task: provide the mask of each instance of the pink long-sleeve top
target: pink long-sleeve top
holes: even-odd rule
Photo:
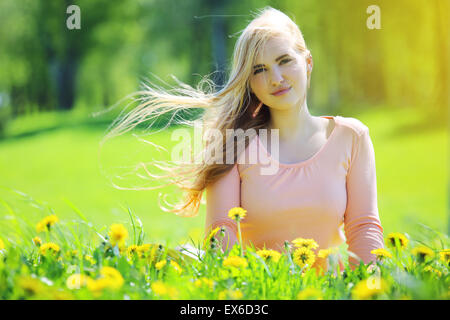
[[[229,172],[207,188],[207,212],[205,233],[218,226],[225,226],[227,231],[237,236],[237,224],[227,216],[230,208],[241,207],[247,210],[247,215],[241,222],[242,239],[245,247],[251,243],[257,248],[269,248],[282,252],[285,240],[290,241],[298,237],[314,239],[320,246],[316,250],[338,246],[345,241],[348,245],[348,250],[355,254],[366,263],[376,260],[376,256],[369,252],[374,249],[383,248],[383,231],[378,214],[375,154],[368,127],[355,118],[336,116],[323,116],[334,120],[335,126],[328,139],[318,152],[307,160],[298,163],[288,164],[280,163],[270,155],[257,135],[251,142],[241,157],[249,157],[249,153],[256,152],[258,161],[254,164],[239,160]],[[278,165],[278,171],[271,175],[262,175],[260,169],[274,164]],[[313,268],[327,270],[326,260],[317,257]],[[358,260],[350,257],[350,262],[358,264]]]

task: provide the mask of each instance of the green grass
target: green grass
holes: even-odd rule
[[[293,263],[294,256],[285,252],[279,262],[264,261],[255,254],[254,249],[246,247],[244,256],[249,266],[227,267],[225,261],[227,255],[239,255],[240,249],[236,245],[231,253],[209,248],[200,262],[173,251],[175,245],[192,237],[195,245],[203,238],[205,208],[203,204],[196,218],[182,218],[162,211],[157,205],[158,191],[126,191],[114,189],[107,178],[130,170],[116,167],[129,166],[141,161],[160,160],[169,157],[154,152],[148,145],[130,135],[121,136],[106,144],[99,156],[98,145],[104,134],[106,121],[89,121],[76,114],[44,114],[16,120],[9,128],[9,138],[0,142],[0,244],[0,299],[316,299],[448,299],[449,263],[438,252],[448,247],[446,206],[447,148],[446,128],[424,124],[420,110],[388,110],[384,108],[355,115],[339,113],[339,115],[356,117],[369,127],[376,154],[379,210],[385,235],[395,231],[405,233],[410,241],[405,250],[388,249],[392,255],[373,270],[362,264],[353,270],[349,268],[344,245],[340,247],[346,270],[332,274],[333,266],[324,276],[317,276],[314,270]],[[125,246],[164,243],[163,250],[156,256],[128,256]],[[130,234],[120,251],[107,237],[111,223],[123,223]],[[36,223],[53,212],[60,220],[47,232],[36,233]],[[58,252],[45,254],[30,240],[38,234],[44,242],[55,242],[60,248]],[[169,149],[178,141],[170,141],[170,129],[146,138]],[[423,244],[435,253],[423,261],[410,249]],[[142,185],[145,181],[126,176],[123,180],[112,179],[123,186]],[[89,279],[76,290],[68,280],[80,274]],[[166,259],[176,261],[183,267],[180,275],[169,261],[159,270],[155,263]],[[105,265],[115,269],[112,278],[102,275]],[[174,188],[165,188],[175,198],[179,195]]]
[[[137,227],[126,230],[122,225],[97,234],[95,227],[78,221],[51,220],[47,220],[39,235],[42,239],[29,240],[37,233],[32,225],[16,227],[14,231],[23,233],[18,241],[0,240],[0,300],[36,299],[43,300],[68,299],[72,300],[107,299],[180,299],[235,300],[244,299],[261,300],[322,299],[326,300],[369,299],[449,299],[449,251],[442,251],[449,246],[448,236],[431,236],[419,250],[416,239],[400,242],[377,254],[378,260],[374,263],[349,266],[346,251],[342,246],[336,251],[328,252],[325,258],[328,266],[324,273],[318,273],[311,266],[322,253],[314,250],[317,245],[308,240],[308,246],[295,247],[296,243],[286,244],[283,252],[258,251],[248,245],[243,252],[237,244],[230,251],[222,252],[221,248],[224,235],[219,229],[203,244],[194,246],[205,250],[195,258],[180,253],[168,246],[145,243],[145,235],[134,237],[135,232],[141,235]],[[338,259],[343,259],[344,269],[339,268]]]
[[[94,224],[104,228],[114,222],[121,222],[129,225],[128,207],[141,218],[149,240],[161,240],[184,241],[191,237],[197,240],[202,238],[206,205],[202,205],[198,216],[193,218],[183,218],[162,211],[157,205],[158,191],[126,191],[114,189],[99,168],[98,145],[104,134],[107,122],[87,121],[81,115],[50,113],[15,120],[9,128],[10,137],[0,141],[0,185],[24,192],[40,202],[46,202],[61,219],[75,219],[77,215],[64,199],[68,199]],[[417,224],[422,223],[442,232],[447,232],[446,198],[447,194],[447,137],[446,127],[423,126],[422,120],[425,110],[380,108],[359,114],[337,114],[358,118],[369,127],[376,155],[379,212],[385,235],[395,231],[413,234],[418,232]],[[153,158],[162,159],[152,148],[129,135],[115,139],[102,150],[101,164],[108,174],[120,172],[108,170],[115,164],[130,165],[139,161],[148,161]],[[0,197],[10,204],[21,214],[28,217],[33,224],[49,213],[48,209],[33,209],[9,191],[0,188]],[[178,142],[170,140],[170,129],[150,137],[151,141],[168,148]],[[130,179],[121,182],[128,187],[134,182],[142,184],[146,181],[136,181]],[[167,188],[162,191],[172,192],[173,202],[179,194],[172,188]],[[7,216],[6,209],[0,205],[0,216]]]
[[[189,236],[200,239],[204,220],[204,208],[196,218],[181,218],[169,213],[163,212],[158,206],[158,193],[162,191],[169,192],[174,188],[166,188],[154,191],[128,191],[118,190],[111,186],[107,174],[120,173],[119,169],[101,172],[99,162],[99,142],[104,137],[105,125],[72,124],[71,126],[55,127],[51,119],[50,129],[31,135],[25,135],[21,132],[15,137],[0,142],[0,185],[24,192],[39,202],[47,202],[57,215],[65,220],[78,217],[64,199],[68,199],[94,224],[102,226],[117,222],[129,223],[128,207],[142,219],[150,239],[173,239],[181,241],[187,240]],[[149,147],[132,137],[128,136],[112,140],[112,149],[107,143],[101,153],[103,170],[110,168],[111,162],[126,164],[117,160],[120,156],[131,164],[144,159],[139,156],[149,151]],[[6,200],[23,214],[36,222],[48,213],[37,209],[31,213],[30,207],[9,191],[0,189],[1,198]],[[166,147],[172,142],[166,131],[151,137],[153,141]],[[6,210],[0,206],[0,216]]]

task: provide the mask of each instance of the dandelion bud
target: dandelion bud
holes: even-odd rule
[[[291,249],[290,242],[286,240],[285,240],[284,245],[286,251],[290,253],[290,247]]]

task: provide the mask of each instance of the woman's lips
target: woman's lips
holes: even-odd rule
[[[280,91],[275,91],[277,92],[272,93],[272,95],[277,96],[283,95],[284,94],[288,92],[291,88],[292,87],[289,87]]]

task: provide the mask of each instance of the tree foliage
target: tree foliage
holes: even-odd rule
[[[244,1],[203,0],[181,1],[171,0],[75,1],[81,11],[81,29],[69,30],[66,25],[68,1],[26,0],[3,0],[0,6],[0,119],[33,111],[84,108],[91,111],[107,107],[138,88],[141,81],[154,75],[170,83],[170,74],[194,86],[203,75],[210,74],[217,84],[222,85],[229,71],[232,51],[239,33],[251,19],[251,14],[266,5],[282,10],[294,19],[301,29],[314,60],[310,97],[311,107],[331,115],[344,106],[360,108],[384,104],[396,107],[427,107],[430,111],[430,120],[446,119],[449,101],[448,90],[449,82],[448,1],[374,1],[363,0],[334,1],[292,0],[264,1]],[[378,5],[381,13],[381,29],[369,30],[366,25],[368,14],[365,9],[372,4]]]

